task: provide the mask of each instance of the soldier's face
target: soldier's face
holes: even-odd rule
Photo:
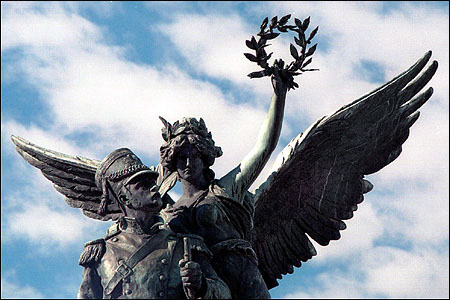
[[[156,185],[154,179],[150,178],[146,176],[140,176],[126,185],[125,187],[128,192],[128,196],[132,207],[137,210],[146,211],[150,213],[158,213],[160,210],[162,205],[162,201],[160,196]]]
[[[177,171],[180,178],[190,182],[194,182],[198,180],[199,177],[203,175],[204,164],[200,153],[195,146],[193,146],[189,143],[187,143],[182,146],[182,148],[177,155],[176,160]]]

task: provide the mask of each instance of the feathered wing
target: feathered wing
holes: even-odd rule
[[[41,170],[42,174],[53,183],[54,188],[59,192],[64,195],[67,203],[72,207],[81,209],[85,215],[91,218],[104,221],[109,220],[117,220],[122,214],[119,208],[113,201],[109,201],[107,208],[107,212],[104,216],[97,213],[101,200],[102,191],[98,189],[95,183],[95,173],[101,161],[86,158],[79,156],[71,156],[37,146],[20,137],[10,136],[16,147],[17,151],[28,163]]]
[[[429,81],[437,69],[437,61],[433,62],[429,68],[413,81],[425,66],[432,55],[429,52],[409,69],[389,82],[370,93],[343,107],[330,116],[321,118],[303,133],[293,139],[280,155],[281,165],[256,192],[255,199],[254,237],[252,243],[258,257],[260,270],[269,288],[278,285],[276,279],[282,279],[281,274],[293,273],[293,266],[299,267],[304,262],[316,255],[316,251],[308,236],[323,246],[341,237],[339,231],[347,228],[343,220],[351,218],[359,203],[363,202],[363,194],[373,189],[371,183],[363,179],[364,176],[378,171],[399,156],[402,146],[409,134],[409,129],[420,115],[417,109],[431,97],[433,91],[431,87],[423,93],[412,99]]]
[[[175,185],[177,181],[177,172],[171,172],[165,168],[160,164],[159,163],[155,170],[159,173],[159,175],[156,183],[159,187],[159,192],[163,200],[163,207],[164,209],[167,204],[172,205],[175,203],[168,193]]]

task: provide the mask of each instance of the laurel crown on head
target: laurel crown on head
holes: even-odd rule
[[[162,129],[162,136],[165,142],[170,142],[171,139],[181,134],[181,133],[188,134],[192,133],[198,135],[203,136],[201,137],[212,139],[212,134],[208,130],[204,121],[201,117],[199,121],[195,118],[182,118],[181,122],[177,121],[172,125],[160,116],[160,119],[164,125]]]

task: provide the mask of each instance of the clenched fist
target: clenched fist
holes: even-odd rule
[[[203,281],[202,276],[202,272],[199,264],[193,261],[186,261],[185,259],[181,259],[179,262],[180,269],[180,273],[184,290],[185,290],[186,294],[189,299],[194,299],[199,297],[203,294],[204,290],[202,285]]]

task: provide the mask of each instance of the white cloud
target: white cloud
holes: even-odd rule
[[[85,19],[74,16],[64,20],[64,34],[74,37],[74,42],[57,44],[46,39],[46,35],[40,41],[28,40],[25,56],[19,62],[26,75],[34,80],[50,106],[54,115],[54,126],[51,131],[65,134],[82,130],[96,134],[100,142],[89,146],[104,155],[113,149],[125,145],[136,151],[150,154],[157,161],[159,147],[162,140],[160,134],[161,123],[157,117],[161,115],[171,122],[184,116],[203,117],[217,142],[226,151],[227,161],[237,165],[243,149],[250,149],[253,142],[248,136],[255,136],[264,117],[264,112],[245,104],[230,104],[220,90],[211,84],[193,79],[173,65],[161,70],[148,65],[137,65],[122,58],[123,49],[116,47],[109,47],[101,43],[102,37],[95,34],[100,32],[96,26]],[[43,12],[26,11],[21,14],[13,14],[3,20],[2,29],[20,32],[25,36],[32,35],[33,23],[39,23],[43,32],[52,27],[51,22],[57,21],[60,15],[60,9]],[[22,39],[12,35],[8,37],[12,45],[23,44]],[[226,173],[218,163],[218,173]],[[30,24],[27,23],[29,19],[34,21]],[[233,167],[227,166],[228,171]],[[82,28],[93,29],[88,31]]]
[[[375,247],[358,254],[356,252],[350,261],[345,261],[345,267],[331,268],[315,276],[306,287],[287,294],[284,298],[324,299],[329,298],[429,298],[448,298],[449,283],[448,258],[448,251],[441,251],[426,247],[408,251],[390,247]]]
[[[22,286],[18,284],[11,282],[8,280],[2,278],[1,283],[1,297],[4,299],[42,299],[43,295],[36,289],[32,287],[28,286]]]
[[[353,266],[338,276],[353,278],[352,274],[360,270],[372,280],[363,283],[358,277],[353,281],[339,280],[333,277],[331,271],[312,278],[322,283],[288,297],[336,298],[340,295],[339,283],[347,290],[342,297],[372,297],[381,293],[394,297],[443,297],[448,296],[448,274],[425,259],[421,263],[427,265],[428,269],[407,269],[415,274],[408,277],[405,270],[400,271],[405,279],[394,280],[396,263],[392,262],[392,269],[382,262],[390,255],[379,250],[378,244],[410,245],[418,250],[409,253],[411,260],[418,261],[424,254],[424,246],[442,247],[448,243],[448,163],[448,132],[448,13],[438,10],[406,4],[388,15],[379,14],[380,3],[342,2],[325,3],[321,2],[284,2],[269,4],[275,11],[285,13],[302,11],[301,18],[311,15],[311,23],[320,25],[318,36],[330,47],[326,51],[322,51],[320,41],[313,63],[320,68],[319,72],[307,74],[299,92],[293,93],[290,103],[292,115],[299,115],[312,121],[367,93],[379,85],[358,77],[357,61],[364,59],[376,61],[385,71],[388,80],[405,70],[428,50],[433,50],[433,59],[439,60],[439,69],[428,86],[433,86],[435,92],[429,102],[420,109],[422,115],[411,130],[410,137],[403,146],[403,152],[397,160],[376,174],[368,177],[375,187],[356,212],[353,219],[346,221],[347,229],[341,232],[342,238],[326,247],[317,246],[318,254],[309,264],[322,266],[332,259],[350,264]],[[371,253],[372,249],[378,253],[376,262],[383,271],[373,273],[359,261],[366,253]],[[439,259],[444,268],[448,268],[448,259],[434,251],[430,256]],[[385,273],[392,282],[389,287],[398,285],[398,289],[380,288],[386,281],[381,279]],[[416,285],[415,277],[425,276],[423,284]],[[370,288],[378,279],[382,283],[376,288]],[[417,293],[406,293],[408,287]],[[420,286],[421,292],[417,292],[416,286]],[[439,283],[434,285],[432,277]]]
[[[3,272],[2,268],[1,289],[1,299],[41,299],[44,297],[43,294],[36,289],[32,287],[27,285],[23,285],[17,282],[17,278],[16,271],[13,269]]]
[[[307,263],[322,266],[332,259],[346,262],[352,267],[334,274],[324,273],[311,279],[315,284],[289,297],[372,297],[377,294],[392,297],[448,297],[448,255],[425,246],[443,247],[448,241],[448,12],[402,3],[399,8],[386,15],[380,14],[380,3],[344,2],[292,2],[276,3],[259,3],[257,11],[284,13],[297,12],[294,16],[302,18],[311,15],[311,25],[320,25],[317,39],[322,39],[314,56],[314,66],[322,69],[299,77],[300,89],[289,93],[282,139],[292,138],[321,116],[328,114],[378,86],[361,77],[357,66],[362,59],[375,61],[382,67],[388,80],[406,69],[429,49],[433,50],[433,58],[439,60],[439,70],[429,85],[434,86],[435,94],[421,110],[422,115],[414,126],[399,158],[389,166],[369,178],[375,185],[374,191],[368,194],[340,239],[323,248],[318,246],[319,256]],[[15,66],[32,82],[49,104],[54,121],[48,130],[24,126],[11,121],[2,124],[2,145],[10,145],[9,133],[17,134],[35,143],[63,153],[76,154],[99,159],[115,148],[126,146],[139,153],[148,154],[157,164],[161,125],[157,117],[161,115],[171,122],[184,116],[203,117],[216,142],[224,151],[224,156],[216,160],[215,171],[220,176],[237,164],[252,146],[265,114],[264,109],[271,93],[270,83],[263,79],[249,80],[246,75],[257,67],[241,54],[248,51],[244,43],[255,31],[239,15],[177,14],[164,30],[194,70],[189,72],[182,70],[175,64],[159,69],[151,65],[131,63],[124,58],[125,48],[107,45],[104,41],[109,33],[76,13],[76,9],[55,3],[37,11],[32,4],[7,6],[2,1],[2,54],[16,47],[22,47],[23,54]],[[7,226],[9,232],[26,235],[44,234],[44,240],[55,234],[61,245],[75,242],[54,229],[68,223],[67,230],[79,240],[83,238],[76,228],[88,228],[82,217],[69,212],[68,220],[62,218],[64,205],[41,174],[36,172],[28,177],[37,186],[46,186],[36,199],[49,198],[45,203],[9,207],[20,224]],[[243,105],[211,83],[189,77],[193,73],[230,81],[237,88],[255,96]],[[37,233],[28,227],[35,223],[35,212],[47,213],[56,226],[43,227],[44,233]],[[81,132],[93,133],[96,142],[77,145],[66,134]],[[280,38],[272,48],[274,56],[285,55],[288,43]],[[412,247],[412,251],[376,246],[391,243],[405,244]],[[31,194],[26,190],[17,197],[26,198]],[[60,201],[56,210],[48,201]],[[269,173],[266,167],[258,183]],[[365,275],[363,279],[353,276],[354,272]],[[19,168],[25,169],[23,161]]]
[[[387,234],[399,240],[411,241],[417,245],[439,245],[448,239],[448,232],[449,218],[448,187],[443,189],[438,185],[427,186],[418,188],[413,185],[410,187],[398,187],[396,191],[388,196],[386,195],[379,195],[375,201],[380,201],[377,206],[379,211],[385,211],[379,218],[384,224]]]
[[[320,26],[317,36],[319,43],[314,59],[314,66],[320,68],[320,72],[313,72],[305,75],[301,90],[297,95],[303,94],[302,100],[294,101],[299,104],[295,109],[313,120],[333,111],[379,86],[379,84],[369,83],[362,78],[355,67],[360,60],[369,60],[377,62],[386,72],[387,81],[406,69],[411,65],[428,50],[433,50],[433,59],[439,60],[440,66],[438,72],[431,82],[436,91],[433,101],[439,101],[443,107],[448,107],[448,85],[446,76],[448,68],[448,15],[440,11],[427,8],[415,8],[405,3],[400,11],[389,15],[379,14],[378,9],[381,4],[370,4],[359,2],[304,2],[300,3],[292,2],[270,3],[274,10],[281,10],[302,12],[300,16],[297,12],[296,16],[302,19],[307,16],[311,16],[311,24],[316,24]],[[415,22],[414,16],[420,18],[421,22]]]
[[[248,24],[247,26],[238,15],[231,15],[224,16],[219,14],[215,15],[189,15],[181,14],[174,18],[175,22],[167,26],[161,27],[161,32],[167,35],[176,45],[183,56],[185,56],[195,71],[204,73],[210,76],[229,79],[239,83],[246,79],[246,75],[252,71],[255,66],[244,57],[243,53],[250,51],[245,45],[245,40],[252,37],[244,33],[249,32]]]
[[[89,43],[82,42],[99,38],[100,30],[90,22],[77,15],[76,15],[65,9],[63,5],[48,4],[44,8],[44,14],[51,14],[52,18],[42,18],[42,14],[36,9],[35,4],[24,5],[17,3],[2,5],[2,23],[1,38],[2,52],[15,47],[32,46],[44,50],[50,47],[63,47],[67,49],[74,46],[79,47],[87,47]]]
[[[370,293],[386,295],[391,298],[448,298],[449,284],[449,275],[448,264],[449,262],[448,251],[440,252],[435,249],[426,247],[417,250],[409,251],[388,247],[379,247],[372,250],[367,257],[363,257],[362,263],[366,265],[371,271],[367,273],[367,289]],[[383,257],[383,261],[380,261],[380,257]]]
[[[10,242],[20,239],[25,239],[39,246],[40,253],[49,253],[48,249],[50,248],[62,251],[75,244],[81,244],[89,240],[104,235],[107,223],[92,220],[82,215],[80,210],[69,207],[65,202],[63,196],[54,190],[50,181],[45,178],[37,169],[32,168],[15,152],[13,144],[9,138],[11,134],[28,137],[32,142],[50,149],[57,149],[61,152],[73,155],[79,153],[84,156],[89,157],[80,149],[58,136],[53,136],[36,127],[26,128],[12,121],[2,125],[2,144],[12,166],[7,171],[1,170],[4,176],[20,178],[24,185],[19,189],[8,188],[9,193],[2,196],[2,235],[2,241]],[[45,221],[42,220],[45,215]]]
[[[66,246],[75,244],[75,242],[80,243],[86,242],[86,232],[91,232],[87,235],[92,235],[92,232],[98,232],[99,237],[104,234],[98,230],[98,226],[93,226],[95,223],[80,215],[73,212],[69,213],[68,209],[59,212],[55,207],[48,206],[44,204],[33,204],[28,202],[23,205],[23,210],[12,212],[8,218],[8,224],[7,229],[9,233],[20,239],[26,239],[34,243],[39,244],[46,248],[56,245]],[[45,215],[45,222],[41,221]],[[18,202],[22,199],[16,199]],[[37,201],[40,199],[31,199]],[[57,201],[62,199],[53,199]]]
[[[253,91],[257,98],[266,97],[272,93],[272,88],[267,77],[260,79],[250,79],[246,76],[251,72],[261,70],[259,66],[245,58],[244,53],[256,54],[244,44],[253,36],[257,39],[258,27],[252,28],[245,19],[237,15],[226,15],[218,13],[214,14],[180,14],[173,18],[174,22],[168,26],[160,27],[160,31],[168,37],[175,45],[180,53],[188,62],[194,72],[207,75],[215,78],[228,80],[235,84],[237,89]],[[269,65],[277,58],[281,58],[286,62],[290,62],[292,58],[289,51],[289,41],[286,36],[282,35],[277,38],[269,41],[270,46],[266,48],[267,53],[274,52],[273,56],[269,61]],[[240,99],[260,106],[258,99]]]
[[[10,139],[11,135],[23,137],[24,138],[32,143],[45,148],[70,155],[79,155],[94,159],[101,159],[101,157],[97,157],[96,153],[89,149],[85,149],[82,147],[77,146],[73,140],[64,139],[64,132],[60,131],[49,132],[41,128],[34,125],[29,126],[25,126],[13,120],[8,120],[1,123],[2,143],[5,146],[9,153],[13,153],[16,155],[14,148],[14,145]]]
[[[58,194],[51,186],[50,182],[42,182],[42,175],[38,172],[34,172],[24,177],[31,184],[20,190],[15,191],[5,196],[5,204],[2,205],[2,242],[9,243],[19,240],[24,240],[36,246],[35,251],[47,255],[56,251],[67,251],[71,246],[80,245],[90,240],[104,236],[106,230],[111,223],[92,220],[83,215],[80,210],[69,207],[64,201],[63,196]],[[30,255],[36,255],[36,253],[30,253]]]
[[[300,290],[292,293],[288,293],[283,299],[344,299],[363,298],[364,294],[361,288],[361,282],[354,278],[355,276],[349,278],[347,274],[337,272],[332,274],[323,273],[317,276],[316,280],[318,284],[322,287],[320,290],[312,288],[308,288],[305,290]]]
[[[331,260],[339,259],[340,261],[353,259],[357,255],[366,251],[374,247],[375,241],[381,237],[384,231],[384,225],[379,218],[379,216],[371,203],[366,200],[366,201],[359,205],[358,210],[354,212],[354,216],[352,219],[344,221],[348,227],[345,230],[341,231],[341,239],[337,241],[331,241],[328,246],[321,246],[313,241],[318,253],[316,257],[313,258],[314,262],[322,265],[325,264]]]
[[[75,212],[62,202],[61,197],[51,187],[51,183],[37,171],[30,173],[30,168],[15,152],[9,137],[12,133],[40,146],[71,155],[79,155],[100,160],[113,149],[125,146],[139,153],[148,153],[157,164],[161,140],[159,114],[171,122],[184,116],[203,117],[212,133],[217,145],[221,146],[225,154],[214,166],[219,177],[239,163],[244,153],[252,147],[254,141],[247,136],[255,136],[265,113],[246,104],[229,104],[219,89],[210,84],[190,78],[187,74],[171,65],[162,71],[147,65],[137,65],[122,59],[122,49],[103,45],[101,32],[93,23],[58,6],[50,6],[42,11],[26,6],[14,10],[2,17],[2,30],[20,33],[7,36],[8,41],[2,51],[8,51],[14,47],[23,46],[26,50],[18,62],[24,73],[36,86],[44,96],[51,109],[50,113],[54,118],[48,131],[35,126],[25,126],[10,119],[2,124],[2,143],[31,182],[34,190],[26,188],[19,194],[7,196],[7,203],[15,203],[8,211],[6,226],[8,239],[26,237],[35,243],[45,244],[49,242],[63,246],[86,240],[87,229],[97,224],[96,233],[101,234],[98,224]],[[75,144],[66,134],[84,131],[93,134],[96,138],[94,144]],[[42,227],[32,226],[45,214],[48,220]],[[70,40],[60,41],[58,35],[71,36]],[[51,32],[54,26],[59,27],[58,32]],[[39,24],[36,32],[33,24]],[[43,202],[38,202],[42,199],[49,199]],[[60,21],[63,26],[56,26]]]

